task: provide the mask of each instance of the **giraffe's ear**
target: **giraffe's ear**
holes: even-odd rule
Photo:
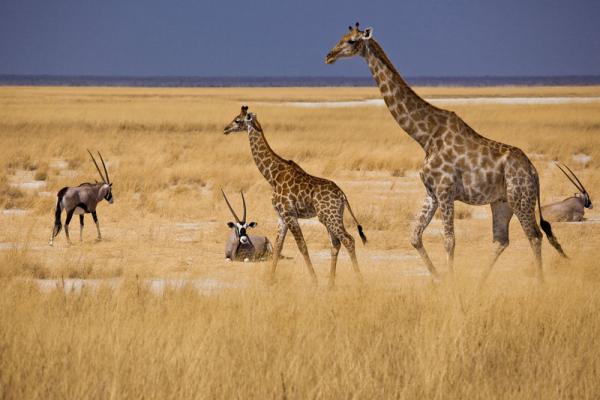
[[[362,38],[364,39],[362,40],[368,40],[372,38],[373,34],[373,28],[371,27],[369,27],[364,30]]]
[[[251,113],[247,113],[245,117],[245,120],[248,122],[252,121],[253,118],[253,114]]]

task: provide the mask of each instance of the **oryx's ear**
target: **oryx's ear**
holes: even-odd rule
[[[227,225],[229,228],[234,228],[235,226],[236,225],[232,222],[228,222]]]
[[[373,34],[373,28],[371,27],[369,27],[364,30],[362,37],[363,40],[368,40],[372,38]]]
[[[257,226],[257,222],[251,222],[247,225],[249,226],[247,227],[254,228]]]
[[[112,181],[110,184],[109,182],[109,187],[112,187],[112,183],[113,185]]]

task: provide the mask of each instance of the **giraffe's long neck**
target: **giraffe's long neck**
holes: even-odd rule
[[[431,133],[431,125],[435,123],[430,115],[432,111],[438,110],[414,92],[399,74],[381,47],[375,40],[371,39],[367,42],[364,56],[389,110],[399,125],[426,150]]]
[[[284,167],[288,165],[286,161],[274,152],[269,145],[262,131],[249,126],[248,132],[251,150],[253,158],[260,172],[270,184],[274,187],[276,184],[274,172],[281,169],[277,167]]]

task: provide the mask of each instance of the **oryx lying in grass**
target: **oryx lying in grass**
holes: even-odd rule
[[[82,241],[82,235],[84,223],[84,213],[91,213],[97,228],[98,235],[97,240],[101,240],[101,235],[96,210],[97,204],[105,198],[111,205],[113,202],[112,187],[104,160],[99,152],[98,153],[102,163],[105,175],[103,175],[97,163],[92,154],[88,151],[102,179],[102,182],[90,183],[83,183],[76,187],[65,187],[60,190],[57,195],[58,198],[55,213],[55,223],[49,244],[53,246],[53,240],[57,236],[61,229],[61,215],[63,208],[67,215],[64,228],[68,243],[71,244],[68,227],[74,213],[79,215],[80,223],[80,241]]]
[[[272,254],[272,246],[268,238],[264,236],[250,235],[247,233],[247,229],[256,227],[257,223],[253,222],[248,223],[246,220],[247,213],[245,199],[242,191],[241,194],[243,205],[243,218],[240,220],[229,202],[223,190],[221,190],[226,203],[236,222],[227,222],[228,227],[232,229],[227,242],[225,252],[226,261],[255,261],[264,260],[270,258]]]
[[[584,218],[585,208],[593,209],[593,206],[590,197],[588,193],[581,182],[569,167],[564,164],[562,165],[570,172],[570,176],[558,163],[557,166],[574,185],[579,191],[579,193],[575,193],[574,196],[570,197],[558,202],[543,206],[542,209],[543,215],[550,221],[563,221],[567,222],[574,221],[582,221]]]

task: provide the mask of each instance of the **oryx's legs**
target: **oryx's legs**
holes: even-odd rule
[[[271,281],[273,281],[275,273],[287,232],[288,228],[283,219],[279,216],[278,227],[278,233],[276,239],[273,253],[273,257],[269,279]]]
[[[500,201],[491,204],[491,208],[493,221],[493,241],[496,245],[492,259],[485,270],[481,278],[479,285],[481,287],[491,272],[493,267],[502,253],[509,246],[509,224],[513,215],[513,211],[507,202]]]
[[[83,236],[84,220],[84,215],[82,214],[79,215],[80,225],[80,242],[84,241],[83,240]]]
[[[53,243],[54,239],[58,234],[61,228],[60,221],[60,219],[58,220],[58,224],[56,223],[54,224],[51,235],[51,238],[48,245],[53,246]],[[60,214],[59,217],[60,218]]]
[[[69,234],[69,225],[73,215],[74,211],[74,209],[67,211],[67,215],[64,227],[66,237],[69,244],[71,244],[71,242]]]
[[[432,276],[437,277],[438,274],[423,245],[422,240],[422,236],[424,231],[431,221],[438,207],[438,201],[432,196],[428,194],[424,201],[420,214],[417,217],[414,225],[414,229],[412,234],[411,241],[412,246],[417,250]]]
[[[102,240],[101,234],[99,226],[99,224],[97,216],[96,211],[92,211],[92,216],[97,229],[98,236],[97,239],[98,241]]]
[[[306,266],[308,270],[312,280],[315,285],[317,284],[317,279],[308,251],[301,229],[299,225],[296,217],[288,216],[283,216],[285,224],[292,233],[296,241],[298,247],[304,258]]]

